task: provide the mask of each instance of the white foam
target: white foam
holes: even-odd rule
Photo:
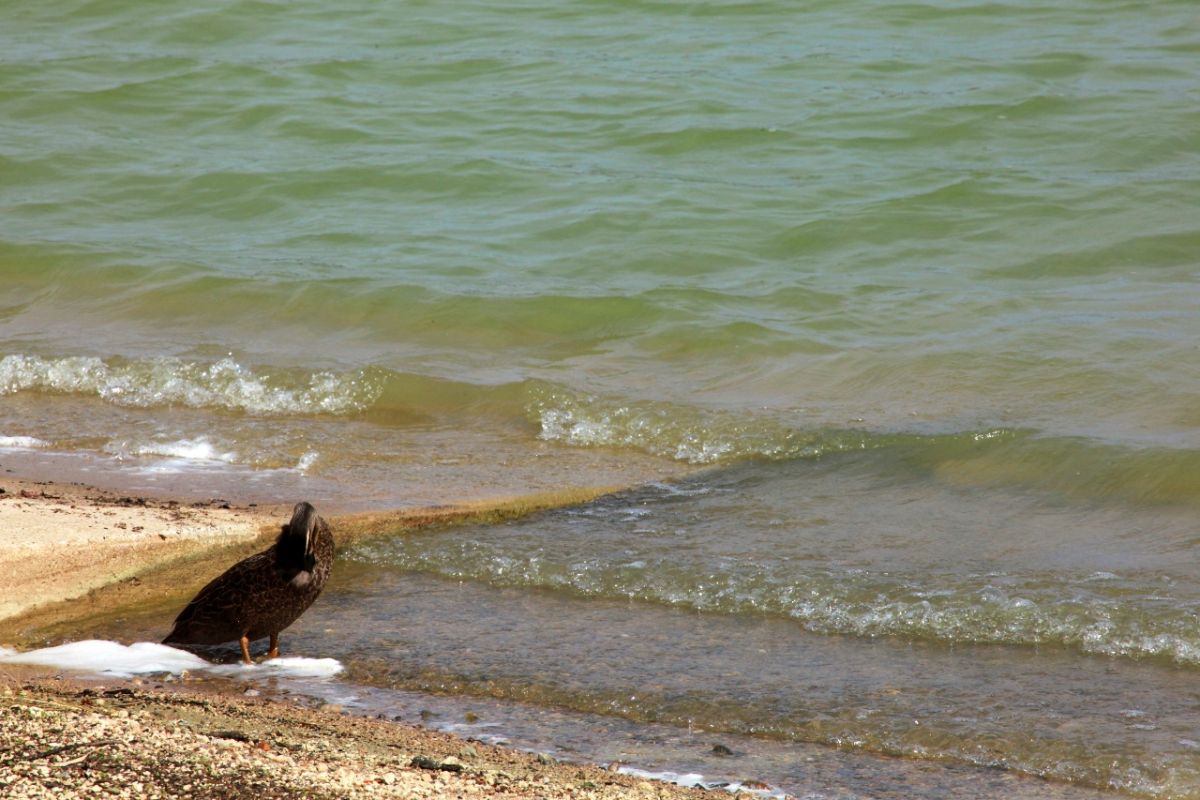
[[[1105,571],[1094,572],[1091,576],[1085,580],[1092,581],[1111,581],[1118,580],[1119,576],[1114,573]]]
[[[300,458],[295,468],[297,472],[306,473],[319,458],[319,453],[315,451],[308,451]]]
[[[618,773],[640,778],[658,780],[688,787],[704,787],[703,775],[696,773],[678,773],[666,771],[655,772],[626,766],[618,767]]]
[[[651,482],[647,485],[670,496],[677,497],[688,497],[708,495],[712,492],[711,487],[703,486],[687,487],[687,488],[672,484],[663,482]]]
[[[273,677],[308,678],[327,678],[342,672],[344,667],[334,658],[280,657],[251,665],[246,665],[241,663],[218,665],[206,664],[205,672],[231,677],[244,678]]]
[[[651,407],[610,406],[594,398],[580,402],[556,395],[536,409],[541,429],[540,438],[550,441],[558,441],[577,446],[630,446],[690,463],[703,464],[715,462],[731,455],[737,455],[736,441],[723,437],[702,420],[674,419],[667,409]],[[754,446],[741,454],[759,452],[780,457],[784,451],[763,452]]]
[[[255,371],[228,357],[212,363],[186,361],[171,357],[110,363],[94,357],[43,358],[31,355],[12,354],[0,358],[0,395],[29,390],[98,396],[117,405],[139,407],[179,404],[194,407],[224,407],[256,414],[301,413],[347,414],[369,407],[380,395],[383,389],[361,372],[338,375],[326,372],[299,375],[267,370]]]
[[[135,452],[139,455],[156,455],[192,461],[200,461],[232,463],[236,458],[236,454],[229,452],[219,452],[204,436],[196,439],[184,439],[172,442],[158,443],[152,443],[138,447]]]
[[[130,458],[134,459],[129,468],[149,475],[223,471],[239,466],[237,453],[219,450],[206,436],[166,441],[152,441],[147,443],[111,442],[104,448],[122,462]]]
[[[152,673],[168,673],[177,674],[210,666],[203,659],[191,653],[157,643],[140,642],[125,646],[115,642],[99,640],[86,640],[37,650],[22,652],[8,651],[0,656],[0,663],[29,664],[84,671],[121,677]]]
[[[33,449],[46,447],[50,444],[43,440],[33,437],[27,436],[0,436],[0,449]]]
[[[306,678],[328,678],[342,671],[343,667],[336,659],[292,657],[272,659],[256,665],[230,664],[213,664],[190,652],[157,643],[139,642],[127,646],[104,640],[85,640],[42,649],[22,652],[0,647],[0,663],[39,665],[121,677],[129,677],[142,674],[181,674],[185,672],[197,672],[249,679],[275,677]]]
[[[656,780],[686,787],[695,787],[705,789],[714,789],[719,788],[731,793],[746,792],[762,798],[787,798],[787,794],[781,790],[773,788],[761,788],[740,782],[726,783],[707,781],[702,774],[692,773],[678,773],[667,771],[649,771],[621,765],[617,770],[620,774],[624,774],[648,780]]]

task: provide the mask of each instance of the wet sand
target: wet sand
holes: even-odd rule
[[[256,508],[233,508],[222,502],[204,501],[183,502],[131,496],[76,484],[58,484],[7,479],[0,480],[0,570],[18,579],[0,585],[0,619],[12,617],[46,604],[77,598],[89,591],[124,581],[137,580],[140,574],[219,547],[254,541],[273,523],[271,517]]]
[[[200,586],[231,563],[268,545],[291,512],[290,506],[276,503],[235,505],[220,499],[168,499],[145,495],[133,495],[85,485],[2,478],[0,486],[0,573],[17,578],[0,584],[0,643],[24,639],[20,633],[57,627],[133,602],[172,602],[184,595],[191,596]],[[324,514],[333,527],[339,549],[360,538],[401,530],[471,521],[497,521],[568,503],[584,502],[610,490],[603,486],[389,511]]]

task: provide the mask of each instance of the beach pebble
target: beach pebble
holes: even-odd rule
[[[0,796],[14,800],[56,797],[171,797],[191,795],[196,798],[333,796],[353,800],[437,798],[452,797],[481,800],[501,795],[517,800],[553,797],[684,797],[684,790],[645,780],[650,790],[639,792],[626,777],[598,780],[594,768],[561,766],[550,756],[504,751],[412,727],[330,714],[285,704],[247,701],[240,695],[220,697],[124,689],[107,710],[91,705],[103,690],[55,685],[53,689],[9,690],[10,700],[0,706],[0,751],[19,756],[16,761],[0,762]],[[90,744],[46,758],[34,758],[37,754],[80,741]],[[400,754],[415,752],[428,754],[411,758]],[[462,759],[472,759],[469,770]]]

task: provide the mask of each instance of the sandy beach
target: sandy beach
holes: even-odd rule
[[[0,541],[0,564],[5,574],[19,577],[0,588],[0,620],[43,605],[79,597],[88,591],[123,581],[134,580],[145,571],[222,546],[255,541],[271,522],[269,515],[254,508],[232,508],[220,501],[182,501],[134,497],[87,486],[0,479],[0,525],[6,533]]]

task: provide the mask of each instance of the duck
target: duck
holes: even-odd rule
[[[279,634],[297,620],[320,595],[329,577],[334,559],[334,539],[329,526],[309,502],[296,503],[291,517],[272,546],[235,564],[204,586],[178,615],[169,634],[162,640],[164,644],[217,645],[238,640],[244,664],[251,665],[250,642],[266,637],[270,639],[268,659],[279,658]]]

